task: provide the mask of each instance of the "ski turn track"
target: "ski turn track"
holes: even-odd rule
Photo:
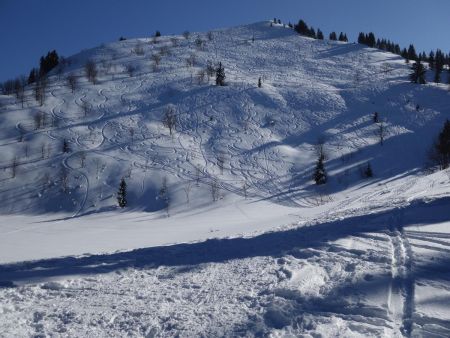
[[[398,329],[400,334],[405,337],[411,337],[413,322],[414,300],[414,279],[412,271],[412,262],[413,260],[411,247],[403,229],[402,222],[402,217],[400,213],[396,218],[391,220],[392,225],[390,230],[389,237],[391,244],[391,283],[389,288],[388,301],[388,308],[391,319]]]

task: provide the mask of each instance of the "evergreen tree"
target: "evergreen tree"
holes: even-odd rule
[[[412,65],[412,71],[414,71],[410,74],[410,78],[411,82],[419,84],[424,84],[426,83],[425,76],[426,72],[425,68],[421,62],[419,61],[418,61]]]
[[[28,84],[32,84],[36,82],[38,74],[37,70],[34,68],[30,71],[29,76],[27,82]]]
[[[360,32],[358,36],[358,43],[361,44],[365,44],[365,45],[367,44],[366,39],[366,37],[364,33],[362,32]]]
[[[439,50],[436,50],[434,67],[435,69],[435,73],[434,82],[439,83],[441,82],[441,74],[444,68],[446,62],[445,57],[441,50],[437,49]]]
[[[366,43],[369,47],[373,48],[376,47],[376,39],[374,33],[370,32],[366,38]]]
[[[319,185],[325,184],[327,181],[327,176],[326,171],[324,165],[325,156],[324,155],[322,147],[320,150],[319,156],[313,176],[313,178],[316,184]]]
[[[418,58],[415,48],[411,43],[408,49],[408,59],[411,60],[418,60]]]
[[[408,57],[408,53],[405,47],[401,52],[401,54],[400,55],[405,59],[408,64],[409,61]]]
[[[301,35],[308,36],[310,35],[310,30],[308,26],[303,20],[299,20],[298,24],[294,26],[295,31]]]
[[[450,163],[450,121],[447,119],[442,130],[439,135],[436,143],[435,144],[436,160],[439,165],[440,169],[445,169],[449,167]]]
[[[315,29],[312,27],[311,27],[309,31],[309,32],[308,36],[315,39],[317,38]]]
[[[440,83],[441,81],[441,76],[442,68],[437,68],[436,66],[434,77],[434,82],[436,83]]]
[[[336,41],[337,39],[337,34],[335,32],[331,32],[329,36],[329,40]]]
[[[346,36],[343,36],[345,35],[341,32],[339,35],[339,36],[338,40],[342,42],[346,42],[347,41]]]
[[[119,188],[117,195],[117,199],[119,207],[123,208],[126,207],[127,203],[126,194],[127,196],[127,190],[126,192],[127,186],[124,178],[122,178],[120,183]]]
[[[375,123],[379,123],[379,116],[378,112],[374,112],[373,118],[373,122]]]
[[[258,82],[258,87],[261,88],[262,86],[262,82],[261,77],[259,77]]]
[[[216,70],[216,85],[219,86],[224,86],[225,84],[225,77],[226,79],[225,72],[224,67],[223,67],[221,62],[220,61],[219,65]]]
[[[317,31],[317,39],[322,40],[324,40],[324,36],[323,32],[319,29]]]
[[[434,68],[435,60],[435,56],[433,51],[432,50],[429,54],[428,61],[430,69],[433,69]]]
[[[155,37],[160,37],[161,36],[161,32],[157,30],[155,33]]]

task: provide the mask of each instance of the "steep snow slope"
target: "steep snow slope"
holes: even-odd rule
[[[449,93],[435,85],[420,86],[407,83],[408,68],[400,57],[358,45],[302,38],[289,29],[265,22],[212,32],[212,41],[203,33],[183,37],[125,40],[74,55],[61,75],[51,75],[45,105],[38,107],[29,88],[24,109],[10,97],[0,98],[6,105],[1,114],[0,147],[2,152],[0,204],[0,280],[6,287],[13,282],[21,287],[0,290],[1,331],[9,335],[119,335],[150,336],[245,335],[298,333],[351,336],[449,335],[450,317],[444,301],[450,297],[448,285],[448,177],[446,171],[426,176],[422,171],[428,148],[450,113]],[[323,140],[330,181],[318,189],[311,180],[318,140]],[[215,87],[213,77],[198,81],[209,60],[225,65],[227,87]],[[127,180],[129,208],[117,211],[115,196],[121,176]],[[92,85],[83,77],[85,61],[94,59],[99,70],[98,84]],[[168,108],[176,113],[178,123],[172,137],[161,121]],[[376,177],[362,180],[359,169],[370,161]],[[158,195],[165,177],[168,183],[169,209]],[[78,88],[72,93],[64,78],[70,73],[78,77]],[[384,143],[380,144],[379,127],[371,118],[378,111],[384,127]],[[35,130],[36,113],[46,113],[46,126]],[[69,142],[71,152],[62,153],[63,139]],[[151,60],[154,54],[162,55],[159,66]],[[12,158],[19,164],[12,178]],[[256,87],[260,76],[264,82],[262,88]],[[81,254],[78,258],[54,258]],[[197,37],[203,40],[202,48],[196,43]],[[110,254],[137,248],[147,249]],[[229,238],[202,242],[208,238]],[[213,202],[212,190],[219,198]]]

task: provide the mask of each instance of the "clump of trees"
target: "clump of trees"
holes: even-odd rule
[[[406,48],[401,49],[400,45],[387,39],[376,39],[374,32],[366,33],[360,32],[358,38],[358,43],[366,45],[370,47],[386,51],[402,56],[407,62],[414,61],[428,62],[430,69],[435,69],[435,82],[438,83],[441,81],[441,73],[445,65],[450,65],[450,54],[445,55],[441,50],[431,51],[428,56],[425,52],[417,53],[414,45],[411,44]]]
[[[59,64],[59,57],[55,49],[53,51],[46,53],[48,54],[44,57],[43,55],[40,59],[40,65],[39,74],[40,76],[44,76],[47,74],[54,68]]]
[[[337,36],[336,32],[331,32],[329,35],[329,40],[333,41],[337,41]]]
[[[342,42],[348,42],[348,39],[346,34],[342,32],[341,32],[339,36],[338,40]]]
[[[294,30],[301,35],[304,36],[316,39],[318,38],[318,35],[313,27],[308,27],[308,26],[305,21],[301,20],[300,19],[297,25],[294,25]],[[323,39],[323,33],[321,32],[322,37]]]
[[[412,65],[412,72],[409,77],[410,77],[410,81],[413,83],[420,84],[425,84],[426,82],[425,78],[426,70],[424,66],[421,62],[420,60],[419,60]]]

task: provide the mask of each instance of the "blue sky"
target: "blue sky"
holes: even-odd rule
[[[450,0],[370,0],[275,0],[164,0],[160,1],[142,0],[0,0],[0,25],[2,52],[0,56],[0,81],[21,74],[27,74],[32,67],[37,65],[40,56],[55,48],[59,54],[68,56],[84,48],[92,47],[102,43],[115,40],[120,36],[131,37],[142,37],[154,34],[155,30],[159,30],[164,34],[179,34],[185,30],[194,31],[205,31],[210,29],[260,21],[276,17],[286,22],[297,22],[300,17],[316,28],[321,28],[327,35],[332,30],[347,32],[351,41],[355,41],[358,31],[374,31],[376,36],[389,38],[405,46],[413,42],[419,51],[439,48],[446,52],[450,52]]]

